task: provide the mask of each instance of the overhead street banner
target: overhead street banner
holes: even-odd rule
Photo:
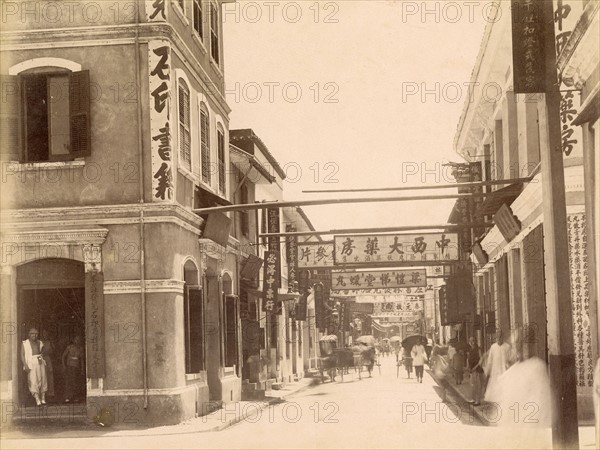
[[[434,288],[432,284],[428,284],[427,286],[421,287],[393,288],[383,288],[361,289],[340,289],[332,291],[330,296],[335,297],[352,297],[375,296],[397,296],[420,295],[424,294],[427,291],[433,291]],[[333,277],[335,282],[335,273]]]
[[[332,291],[341,290],[349,288],[356,289],[406,288],[423,287],[427,286],[427,278],[425,268],[421,269],[408,269],[375,271],[363,271],[359,272],[353,271],[332,271]]]
[[[397,301],[399,302],[377,303],[373,303],[373,316],[403,316],[407,314],[410,315],[423,310],[423,306],[421,301]]]
[[[327,268],[334,267],[334,246],[333,242],[319,242],[315,243],[297,243],[297,255],[298,267],[299,269],[312,268]]]
[[[458,238],[456,233],[427,233],[425,234],[390,234],[338,236],[334,236],[335,252],[334,265],[363,265],[367,263],[383,263],[396,262],[400,263],[441,262],[458,261],[459,256],[458,247]]]

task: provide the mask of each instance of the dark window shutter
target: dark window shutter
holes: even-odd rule
[[[21,113],[22,99],[22,86],[21,79],[17,76],[2,75],[0,78],[1,86],[0,113],[0,160],[7,161],[20,161],[22,153]]]
[[[70,125],[71,147],[71,153],[73,157],[82,157],[91,155],[91,150],[90,113],[90,93],[89,70],[70,73],[69,90],[70,100],[69,104],[70,108]]]

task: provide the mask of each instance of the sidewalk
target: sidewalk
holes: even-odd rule
[[[33,430],[26,427],[18,427],[2,431],[2,439],[42,438],[46,435],[54,437],[58,435],[65,438],[74,437],[123,436],[146,436],[210,432],[222,430],[244,420],[249,419],[270,406],[285,401],[287,397],[307,389],[318,382],[310,378],[303,378],[298,381],[285,384],[281,389],[267,391],[265,399],[258,401],[243,401],[227,403],[221,408],[203,416],[197,417],[175,425],[159,426],[147,428],[124,428],[116,426],[103,428],[89,420],[80,426],[66,429],[57,423],[55,427],[50,426],[44,427],[43,431],[39,429]]]

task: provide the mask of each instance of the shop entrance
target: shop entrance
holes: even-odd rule
[[[21,353],[22,341],[28,338],[29,328],[36,328],[39,333],[39,338],[44,344],[48,389],[46,396],[48,403],[63,403],[68,399],[69,403],[86,402],[85,339],[85,297],[83,264],[76,261],[57,259],[35,261],[20,267],[17,272],[18,300],[17,310],[19,327],[18,364],[19,402],[25,406],[35,406],[35,400],[28,390],[27,375],[23,370],[20,357]],[[63,353],[65,366],[63,366]]]

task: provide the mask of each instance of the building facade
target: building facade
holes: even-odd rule
[[[486,349],[494,342],[498,330],[511,339],[525,357],[536,356],[547,362],[547,341],[544,260],[541,153],[550,151],[542,136],[547,120],[538,94],[515,94],[513,88],[510,14],[504,14],[487,26],[472,78],[473,95],[465,104],[454,142],[456,150],[468,163],[480,163],[484,180],[509,180],[505,185],[485,187],[497,195],[485,200],[475,212],[475,220],[492,219],[496,225],[475,237],[472,259],[474,266],[473,282],[477,293],[476,318],[470,325],[470,333],[475,334]],[[598,356],[597,319],[597,299],[595,293],[593,263],[595,244],[590,245],[591,236],[597,233],[593,220],[597,196],[593,161],[598,137],[595,133],[598,117],[598,45],[592,37],[598,22],[598,2],[554,1],[558,72],[562,85],[561,117],[569,248],[570,272],[571,295],[576,364],[578,399],[580,418],[592,412],[591,395],[593,366]]]
[[[173,423],[208,412],[209,408],[241,398],[240,332],[237,268],[240,256],[238,240],[213,231],[230,218],[198,217],[191,209],[229,203],[228,107],[224,95],[224,68],[220,12],[223,1],[201,0],[140,0],[133,2],[85,2],[70,6],[62,2],[13,2],[5,6],[1,36],[2,80],[2,321],[11,325],[8,339],[2,341],[2,401],[25,407],[30,401],[18,356],[28,328],[35,326],[54,347],[56,359],[75,334],[85,338],[86,372],[80,383],[81,396],[90,411],[126,409],[128,414],[114,415],[135,423]],[[55,402],[64,400],[64,376],[58,362],[54,364]]]

